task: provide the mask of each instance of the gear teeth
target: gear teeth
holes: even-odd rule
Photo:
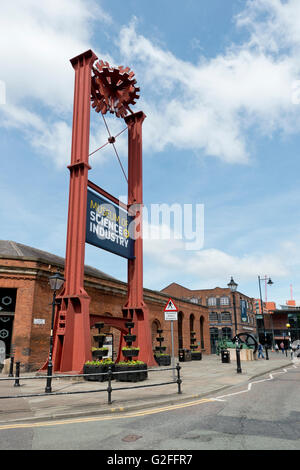
[[[137,93],[141,88],[135,87],[136,81],[134,72],[128,67],[124,67],[123,65],[116,67],[110,67],[109,63],[101,60],[93,64],[94,77],[92,76],[91,98],[92,106],[96,112],[104,114],[109,111],[111,114],[115,113],[117,117],[125,117],[130,112],[132,112],[128,105],[134,105],[139,97]]]

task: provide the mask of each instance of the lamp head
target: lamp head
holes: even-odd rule
[[[233,277],[231,277],[231,279],[229,283],[227,284],[229,288],[230,288],[232,292],[235,292],[237,288],[238,284],[234,282],[236,281],[233,280]]]
[[[57,271],[55,274],[49,277],[49,282],[51,290],[55,291],[59,290],[62,286],[65,280],[61,274]]]

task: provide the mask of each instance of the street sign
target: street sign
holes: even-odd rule
[[[178,308],[175,305],[172,299],[170,298],[167,303],[164,309],[164,312],[178,312]]]
[[[167,303],[164,309],[164,314],[165,320],[173,320],[177,321],[178,318],[177,317],[178,310],[172,299],[170,298]]]
[[[164,312],[165,320],[170,320],[171,322],[171,333],[172,353],[172,360],[173,378],[174,383],[175,381],[175,367],[174,346],[174,338],[173,323],[174,319],[176,322],[178,318],[177,319],[178,310],[176,306],[171,298],[170,297],[164,309]]]
[[[164,317],[166,321],[173,320],[177,321],[177,319],[178,321],[177,312],[164,312]]]

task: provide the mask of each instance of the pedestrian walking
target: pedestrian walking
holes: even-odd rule
[[[277,343],[275,345],[275,349],[276,353],[279,353],[279,347]]]
[[[296,351],[296,346],[291,345],[291,360],[295,359],[294,358],[294,355]]]
[[[280,348],[282,352],[283,355],[284,353],[284,344],[282,341],[280,344]]]
[[[263,347],[261,343],[259,343],[258,348],[258,360],[261,356],[261,358],[264,358],[263,349]]]

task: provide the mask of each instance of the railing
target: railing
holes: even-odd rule
[[[178,389],[178,394],[182,394],[181,388],[182,380],[180,376],[180,368],[179,363],[177,363],[176,367],[153,369],[139,370],[141,369],[134,369],[130,371],[126,370],[126,374],[147,372],[148,373],[152,373],[166,371],[170,370],[177,371],[177,379],[171,381],[145,385],[138,385],[127,387],[116,387],[112,388],[112,382],[113,378],[120,374],[124,374],[124,372],[113,372],[111,366],[108,367],[108,372],[70,375],[66,374],[47,376],[20,377],[20,362],[16,361],[16,370],[15,377],[12,377],[11,369],[8,377],[0,378],[0,385],[2,381],[15,381],[14,387],[20,386],[20,380],[31,380],[44,379],[48,380],[49,378],[54,379],[70,378],[92,376],[107,376],[108,385],[107,388],[94,390],[69,391],[67,392],[51,392],[16,395],[0,396],[0,399],[17,398],[22,398],[42,396],[66,395],[86,393],[108,392],[108,404],[112,404],[112,392],[119,390],[133,389],[151,387],[166,385],[177,383]]]

